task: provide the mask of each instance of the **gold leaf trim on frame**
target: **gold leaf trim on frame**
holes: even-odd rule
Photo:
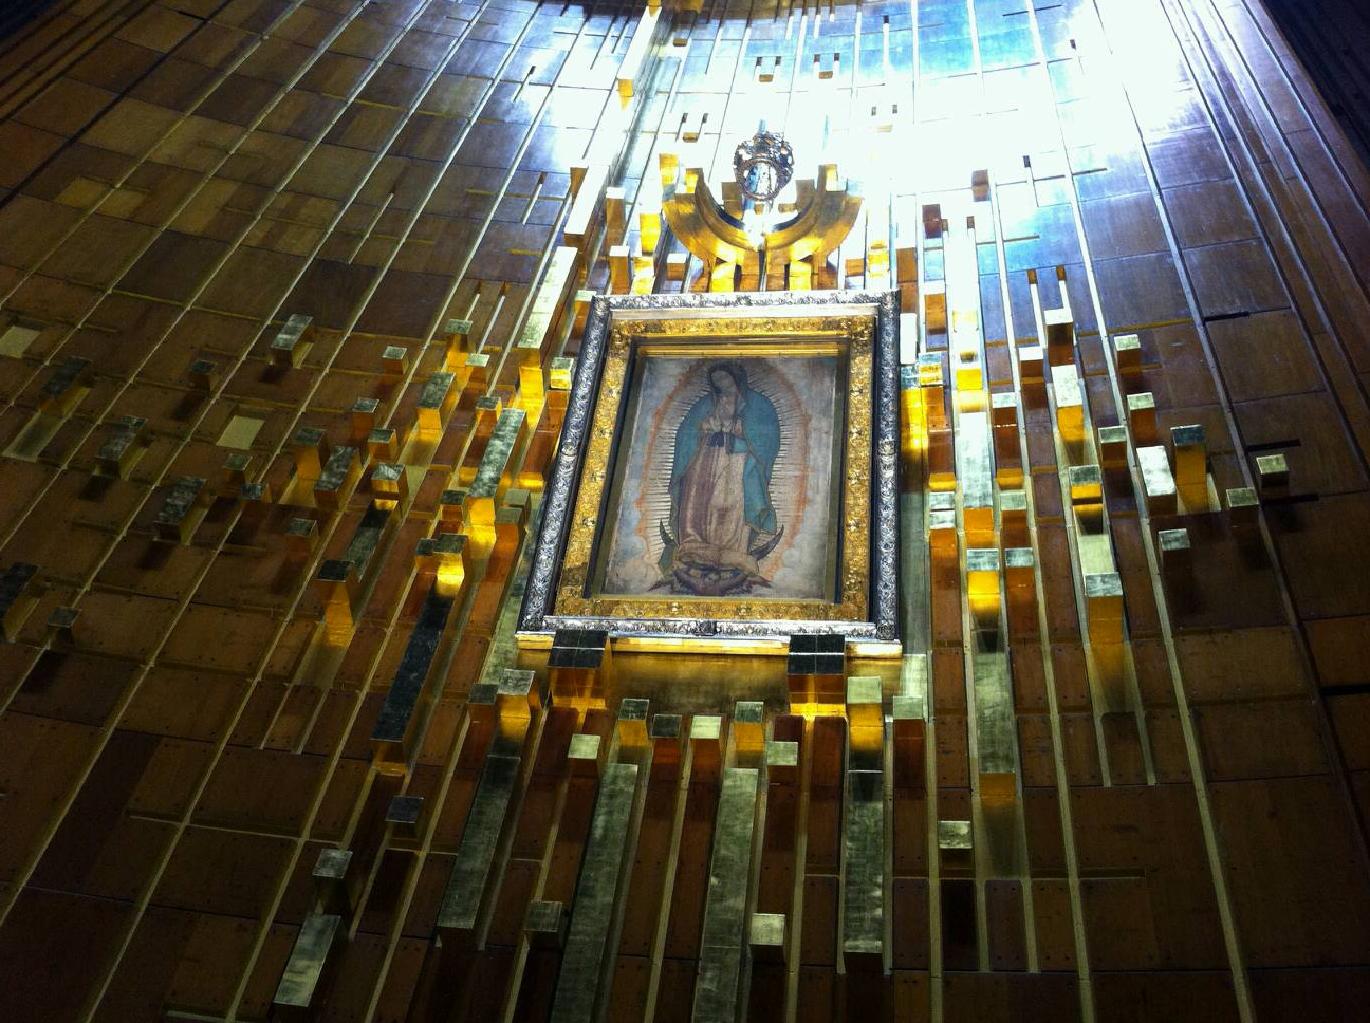
[[[869,618],[872,400],[872,355],[875,319],[873,315],[672,317],[613,321],[554,604],[557,615],[623,618],[702,618],[748,620],[817,620],[862,621]],[[744,598],[723,599],[678,597],[636,598],[585,596],[586,586],[593,560],[600,508],[615,452],[615,435],[627,368],[634,342],[679,339],[716,340],[720,356],[750,342],[763,343],[769,348],[807,354],[806,343],[826,338],[846,341],[848,348],[848,382],[843,497],[839,519],[831,528],[843,530],[839,601]]]

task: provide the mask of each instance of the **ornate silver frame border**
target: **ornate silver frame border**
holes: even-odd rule
[[[898,353],[899,309],[897,292],[787,292],[594,297],[577,359],[577,368],[551,478],[544,497],[540,524],[518,624],[520,635],[549,635],[559,629],[607,630],[613,636],[743,640],[780,639],[795,634],[841,635],[856,640],[898,643]],[[851,311],[876,315],[873,355],[871,559],[870,619],[865,621],[817,620],[749,620],[693,618],[629,618],[555,615],[552,608],[605,355],[610,325],[616,315],[678,316],[736,310],[754,316]]]

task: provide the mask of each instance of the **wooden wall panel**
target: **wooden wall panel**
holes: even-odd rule
[[[1349,0],[1068,0],[1055,4],[950,0],[569,5],[519,0],[55,0],[0,12],[0,976],[0,1018],[7,1020],[316,1019],[548,1019],[559,985],[594,985],[595,1018],[687,1020],[696,1012],[714,862],[721,769],[766,765],[731,723],[737,701],[764,701],[764,738],[800,744],[799,768],[762,777],[739,946],[739,1015],[754,1019],[1340,1020],[1364,1003],[1370,934],[1368,651],[1370,488],[1370,184],[1353,97],[1366,18]],[[904,451],[905,659],[884,667],[885,758],[865,762],[840,704],[790,707],[777,661],[615,654],[591,692],[548,691],[546,654],[517,650],[511,633],[566,399],[550,360],[577,355],[583,294],[612,288],[604,200],[595,193],[588,236],[567,224],[586,167],[623,194],[622,241],[634,256],[660,203],[661,154],[727,182],[734,148],[764,121],[794,144],[799,178],[832,161],[865,201],[853,233],[812,275],[815,288],[899,290],[910,349],[944,366],[945,452]],[[577,912],[604,767],[617,760],[640,767],[598,976],[562,976],[562,925]],[[858,764],[890,770],[880,904],[887,930],[873,973],[843,944],[851,855],[843,774]],[[1034,556],[989,615],[974,605],[966,571],[966,417],[985,407],[994,392],[995,544]],[[489,403],[526,414],[497,539],[454,510],[489,450]],[[1150,447],[1178,475],[1180,428],[1202,427],[1202,486],[1149,502],[1138,451]],[[659,295],[709,291],[712,269],[666,232],[644,281]],[[463,533],[466,583],[433,633],[434,543]],[[358,453],[343,488],[316,490],[308,429]],[[436,429],[418,428],[423,388],[444,369],[460,392]],[[1099,465],[1119,426],[1127,464],[1102,469],[1098,497],[1071,495],[1070,472]],[[680,719],[646,742],[617,717],[625,697]],[[1086,579],[1116,572],[1124,623],[1108,636]],[[367,477],[378,462],[404,464],[408,496],[385,507]],[[784,914],[785,946],[751,945],[751,913]],[[493,693],[507,669],[536,672],[530,706]],[[338,601],[319,570],[342,559],[355,564],[355,592]],[[203,479],[200,502],[181,518],[167,502],[184,478]],[[953,507],[955,543],[929,540],[930,508]],[[288,317],[313,317],[298,350],[272,348]],[[399,700],[406,726],[398,743],[372,737]],[[1054,337],[1055,364],[1035,382],[1032,349]],[[540,368],[524,364],[518,338],[538,329]],[[443,909],[456,895],[475,917],[457,927]],[[653,43],[635,73],[632,41],[641,26]],[[554,296],[541,288],[573,256],[574,270]],[[1271,455],[1285,458],[1288,479],[1261,473]],[[331,944],[308,943],[336,915]]]

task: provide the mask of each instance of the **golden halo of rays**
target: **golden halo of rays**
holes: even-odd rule
[[[768,567],[781,565],[784,553],[797,541],[808,500],[810,417],[793,385],[769,358],[740,356],[734,352],[727,355],[745,362],[749,387],[772,401],[780,423],[780,443],[772,474],[771,497],[779,523],[786,531],[777,547],[764,560]],[[644,483],[635,502],[639,513],[636,535],[645,544],[648,563],[658,563],[664,546],[657,523],[669,522],[671,501],[669,487],[678,425],[696,402],[710,392],[703,378],[703,368],[717,359],[701,359],[685,373],[652,416],[643,463]]]

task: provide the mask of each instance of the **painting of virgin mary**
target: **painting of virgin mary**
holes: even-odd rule
[[[706,366],[707,392],[687,411],[676,432],[669,487],[671,501],[669,522],[658,522],[663,545],[659,566],[663,577],[657,587],[699,596],[723,596],[771,586],[761,562],[775,547],[783,534],[771,496],[772,477],[780,445],[780,423],[774,403],[764,394],[749,388],[746,369],[740,361],[719,361]]]
[[[617,482],[606,505],[605,533],[598,578],[591,585],[596,592],[669,598],[821,599],[832,591],[837,543],[829,527],[835,519],[834,445],[839,435],[838,357],[827,353],[781,357],[702,357],[696,352],[678,355],[666,350],[641,359],[630,389],[631,403],[616,461]]]

